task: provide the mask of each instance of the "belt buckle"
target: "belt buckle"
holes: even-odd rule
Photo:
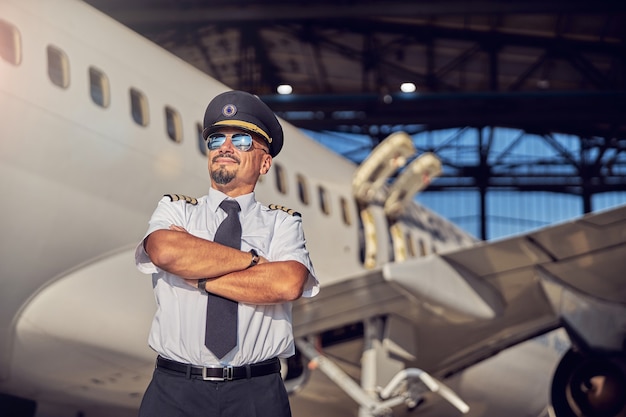
[[[225,380],[232,381],[234,376],[233,366],[231,365],[230,365],[223,368],[223,379]]]
[[[222,367],[222,377],[217,377],[207,376],[207,369],[217,369],[215,368],[202,367],[202,379],[206,381],[229,381],[233,380],[234,373],[232,364],[227,366]]]

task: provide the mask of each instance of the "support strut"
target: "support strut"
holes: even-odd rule
[[[397,373],[385,387],[377,390],[379,392],[372,392],[370,387],[362,387],[356,382],[344,371],[330,359],[318,352],[313,344],[304,338],[297,338],[296,343],[299,350],[321,371],[360,406],[359,417],[389,417],[393,415],[392,408],[402,404],[413,407],[421,402],[422,394],[426,392],[438,393],[462,413],[469,412],[469,406],[449,388],[422,370],[415,368],[404,369]],[[368,373],[370,369],[363,369],[363,372]],[[364,368],[370,366],[365,361]]]

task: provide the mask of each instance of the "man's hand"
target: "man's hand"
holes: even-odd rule
[[[189,233],[184,227],[173,224],[169,226],[169,230],[187,233]],[[182,278],[186,283],[194,288],[198,289],[198,279],[186,279]],[[270,262],[265,258],[259,255],[259,260],[257,264],[258,265]]]
[[[198,287],[198,280],[196,279],[183,279],[187,284],[197,289]]]
[[[174,225],[170,225],[169,229],[175,231],[183,232],[188,233],[188,231],[184,228],[180,226]]]
[[[198,279],[183,279],[187,284],[197,289],[198,287]],[[261,256],[259,256],[259,260],[257,264],[258,265],[259,265],[271,262],[265,258]],[[215,277],[218,278],[220,277]]]

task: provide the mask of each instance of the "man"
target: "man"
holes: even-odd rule
[[[282,128],[273,112],[255,96],[239,91],[231,91],[219,95],[210,102],[205,112],[203,136],[208,142],[208,162],[211,184],[208,194],[197,199],[179,195],[165,195],[150,219],[148,231],[136,251],[136,263],[140,271],[152,274],[157,307],[148,342],[158,354],[157,365],[141,405],[140,416],[231,416],[235,417],[258,416],[278,417],[291,415],[288,399],[280,374],[279,358],[290,357],[295,351],[291,322],[291,302],[302,296],[313,297],[320,289],[307,251],[299,214],[265,207],[255,200],[254,189],[260,175],[266,174],[283,144]]]

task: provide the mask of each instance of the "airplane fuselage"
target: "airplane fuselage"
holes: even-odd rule
[[[133,408],[148,379],[155,355],[145,343],[154,307],[149,280],[134,270],[132,251],[145,230],[151,212],[163,194],[174,193],[198,196],[206,193],[209,183],[206,157],[199,143],[202,115],[210,98],[229,88],[213,80],[81,2],[5,1],[0,6],[4,54],[0,62],[0,106],[3,120],[0,147],[0,192],[5,196],[0,271],[4,289],[0,294],[0,391],[45,399],[101,402]],[[269,174],[256,186],[257,199],[266,204],[275,203],[298,210],[304,218],[306,239],[323,286],[365,271],[360,214],[349,183],[356,166],[305,136],[294,127],[284,123],[286,143]],[[377,220],[378,265],[394,258],[384,217]],[[435,242],[429,229],[414,230],[428,251],[449,244],[442,240]],[[423,223],[444,221],[424,208],[414,208]]]
[[[3,198],[3,237],[0,241],[0,393],[31,400],[45,408],[41,415],[65,415],[89,410],[88,415],[133,415],[151,376],[156,354],[147,346],[147,335],[155,308],[150,279],[135,270],[133,252],[160,197],[170,193],[200,197],[209,188],[206,149],[201,137],[203,112],[211,98],[228,88],[80,1],[6,0],[0,3],[0,191]],[[476,247],[476,239],[413,200],[414,193],[425,186],[439,168],[435,155],[412,161],[391,185],[389,177],[415,156],[409,140],[396,135],[373,153],[370,173],[315,142],[293,126],[283,122],[285,146],[255,190],[258,201],[292,208],[302,214],[306,241],[322,288],[321,296],[295,303],[294,333],[302,344],[309,338],[330,339],[327,351],[354,346],[339,333],[359,330],[354,333],[386,354],[391,369],[418,366],[442,378],[452,375],[460,393],[476,396],[471,416],[489,416],[519,402],[488,401],[492,394],[465,380],[473,374],[460,372],[508,347],[560,326],[556,297],[549,301],[549,274],[527,277],[537,258],[546,272],[551,258],[534,242],[505,242],[490,252],[463,253],[441,260],[458,249]],[[345,359],[367,362],[369,346],[357,346],[355,355],[349,348]],[[498,374],[484,371],[502,368],[498,362],[473,370],[493,383]],[[545,346],[541,370],[555,363],[554,346]],[[375,378],[367,379],[370,368],[363,365],[362,386],[375,392]],[[475,274],[453,261],[485,267],[485,275]],[[601,303],[598,311],[612,311],[622,312],[622,307]],[[528,409],[536,414],[546,407],[541,400]],[[523,356],[522,363],[539,354],[531,347]],[[372,337],[371,330],[380,325],[385,330]],[[520,263],[519,271],[509,268],[510,260]],[[393,375],[376,377],[387,382]],[[566,228],[562,236],[574,235]]]

